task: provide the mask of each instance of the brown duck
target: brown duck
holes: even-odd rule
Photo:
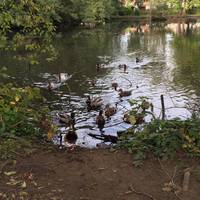
[[[117,91],[118,83],[114,82],[113,81],[112,86],[115,90],[116,91]]]
[[[88,111],[100,109],[98,108],[101,108],[102,104],[102,99],[98,97],[93,99],[92,100],[90,96],[88,96],[88,99],[86,101]]]
[[[100,131],[102,131],[104,127],[105,123],[105,119],[103,115],[103,110],[101,110],[100,109],[99,114],[96,118],[96,124],[97,124]]]
[[[59,121],[66,124],[68,126],[73,130],[75,130],[74,126],[75,124],[75,113],[73,112],[72,111],[70,115],[64,113],[62,114],[63,113],[58,113]]]
[[[108,103],[105,107],[105,115],[108,119],[109,118],[115,114],[116,114],[117,110],[117,108],[115,107],[110,107],[110,106]]]
[[[122,97],[130,96],[132,92],[133,91],[125,91],[121,89],[119,89],[118,92],[119,92],[119,96]]]

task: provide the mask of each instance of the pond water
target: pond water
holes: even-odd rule
[[[117,131],[123,131],[131,126],[123,122],[122,118],[124,114],[130,107],[127,99],[136,99],[142,96],[146,96],[154,105],[156,116],[160,116],[161,110],[160,95],[163,94],[165,99],[166,112],[167,118],[175,118],[173,117],[187,118],[191,116],[191,110],[187,105],[199,104],[200,95],[200,21],[188,23],[157,23],[151,25],[144,23],[134,23],[128,22],[114,23],[92,29],[76,29],[58,34],[55,40],[54,44],[59,53],[58,59],[52,63],[41,62],[39,66],[29,67],[13,60],[9,53],[3,53],[1,57],[0,64],[8,67],[8,72],[15,82],[24,85],[32,85],[43,88],[55,122],[59,125],[59,129],[63,134],[67,131],[66,127],[58,121],[57,113],[62,112],[71,113],[69,112],[74,111],[76,115],[76,124],[75,126],[78,137],[76,144],[83,147],[93,148],[102,141],[93,138],[88,135],[90,133],[99,135],[101,134],[96,125],[95,121],[98,111],[94,111],[88,112],[85,101],[88,94],[94,97],[101,97],[104,104],[117,105],[118,113],[105,123],[104,134],[111,135],[117,135]],[[66,81],[62,85],[53,91],[49,91],[45,89],[49,81],[56,82],[59,73]],[[113,90],[111,84],[116,81],[121,89],[132,91],[132,96],[120,99],[117,91]],[[119,64],[125,64],[129,67],[125,70],[119,68]],[[98,72],[95,64],[103,64],[103,66]],[[141,58],[140,62],[136,63],[136,57]],[[60,140],[55,138],[55,143]],[[95,85],[90,83],[95,81]]]

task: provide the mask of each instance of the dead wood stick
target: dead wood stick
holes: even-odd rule
[[[165,120],[165,110],[164,97],[165,96],[161,95],[161,100],[162,114],[162,120]]]
[[[183,190],[184,192],[188,191],[189,185],[190,176],[191,172],[190,173],[190,168],[186,168],[188,169],[184,170],[183,184]]]
[[[156,200],[156,198],[149,194],[148,193],[142,192],[135,190],[135,189],[131,183],[130,187],[131,191],[139,195],[142,195],[147,197],[153,200]]]

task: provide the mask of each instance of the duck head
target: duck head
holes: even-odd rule
[[[74,119],[75,117],[75,113],[73,112],[72,111],[70,115],[71,119]]]
[[[102,116],[103,114],[103,110],[100,110],[99,112],[99,116]]]

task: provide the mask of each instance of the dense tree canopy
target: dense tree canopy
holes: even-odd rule
[[[39,0],[20,0],[16,1],[10,0],[2,0],[0,3],[0,40],[1,48],[8,50],[21,52],[14,56],[19,59],[25,61],[30,63],[28,64],[37,64],[37,59],[39,55],[44,54],[50,54],[52,58],[55,56],[55,52],[53,48],[50,43],[51,37],[55,30],[54,21],[59,20],[58,9],[59,5],[57,0],[45,0],[47,1]]]

